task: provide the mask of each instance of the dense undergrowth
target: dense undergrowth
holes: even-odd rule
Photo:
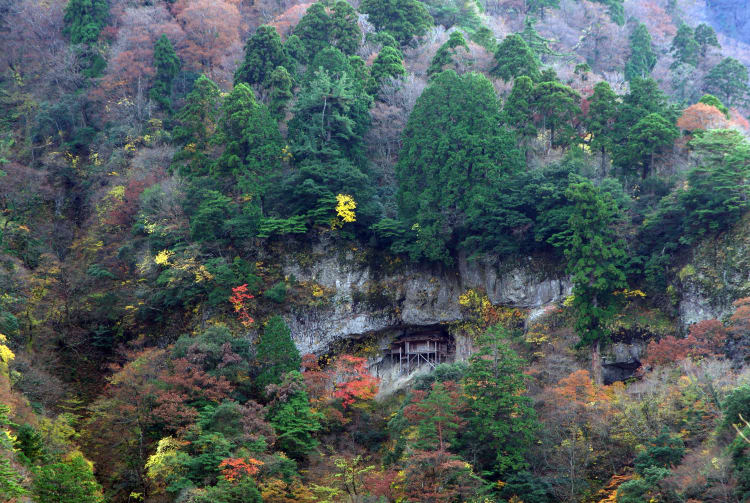
[[[309,3],[224,0],[0,0],[0,108],[0,500],[50,502],[409,502],[740,502],[750,497],[748,441],[750,434],[750,378],[744,364],[750,328],[750,300],[727,290],[725,276],[701,263],[700,274],[732,308],[724,318],[680,326],[679,304],[698,259],[727,246],[738,271],[748,251],[735,234],[747,225],[750,179],[748,51],[721,22],[715,32],[703,2],[680,0],[327,1]],[[368,371],[379,348],[367,338],[333,347],[324,355],[299,355],[288,322],[299,309],[326,311],[337,292],[287,273],[284,265],[310,266],[319,240],[391,277],[409,267],[453,271],[463,259],[540,257],[571,278],[573,294],[533,316],[511,306],[493,306],[485,292],[470,289],[456,299],[463,319],[445,328],[472,346],[472,356],[415,377],[407,390],[377,398],[379,383]],[[617,342],[639,347],[640,368],[625,382],[603,385],[600,360]],[[375,286],[354,299],[373,310],[392,309],[399,299]]]

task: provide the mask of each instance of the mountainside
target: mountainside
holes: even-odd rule
[[[0,502],[77,503],[330,503],[574,503],[740,503],[750,498],[750,138],[750,39],[744,2],[725,0],[362,0],[0,0],[0,429]]]

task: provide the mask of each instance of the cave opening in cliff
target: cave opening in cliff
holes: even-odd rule
[[[393,369],[398,368],[398,374],[409,374],[422,368],[434,369],[438,364],[453,362],[455,355],[455,342],[453,337],[441,326],[431,327],[405,328],[402,334],[393,341],[384,355],[384,363],[390,363]]]

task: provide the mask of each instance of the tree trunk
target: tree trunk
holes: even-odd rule
[[[603,382],[601,357],[600,352],[600,342],[598,339],[592,347],[591,362],[592,378],[597,386],[601,386]]]

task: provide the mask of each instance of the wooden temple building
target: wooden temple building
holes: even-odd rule
[[[401,336],[392,343],[389,351],[385,356],[386,361],[390,360],[393,365],[398,365],[400,374],[408,374],[423,366],[434,367],[441,363],[452,362],[455,354],[455,346],[451,338],[443,331],[438,330],[418,333]]]

